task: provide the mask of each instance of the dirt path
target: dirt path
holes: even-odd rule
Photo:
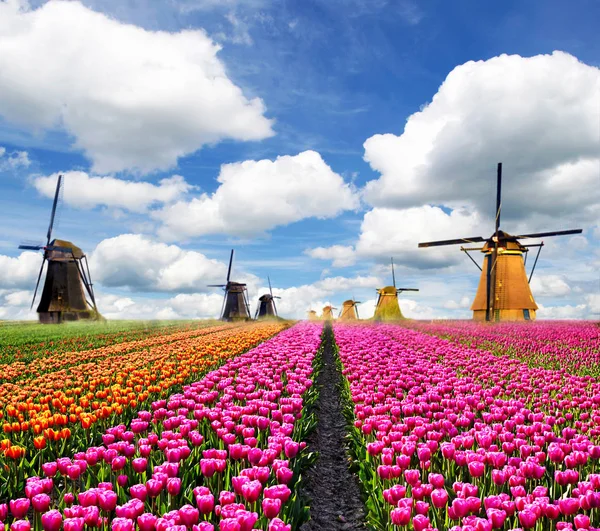
[[[332,349],[333,333],[330,326],[325,341],[323,357],[324,364],[317,381],[320,388],[320,396],[317,404],[318,420],[317,428],[308,439],[309,447],[320,454],[318,460],[308,473],[304,493],[310,500],[311,520],[301,527],[301,531],[332,530],[350,530],[367,529],[364,525],[364,505],[356,477],[348,469],[348,459],[344,444],[344,437],[346,432],[338,385],[342,376],[336,367]]]

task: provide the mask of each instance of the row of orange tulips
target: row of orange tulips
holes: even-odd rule
[[[95,348],[78,351],[63,352],[37,358],[27,363],[17,361],[0,365],[0,382],[10,382],[19,381],[53,371],[63,369],[86,362],[97,361],[115,355],[122,355],[128,352],[137,351],[169,343],[216,332],[240,325],[224,324],[220,326],[209,326],[183,331],[179,330],[138,340],[124,342],[100,348]]]

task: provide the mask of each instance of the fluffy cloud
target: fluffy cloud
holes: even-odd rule
[[[600,69],[586,65],[567,53],[555,52],[528,58],[504,55],[485,61],[469,62],[457,67],[448,75],[429,105],[409,117],[402,135],[386,134],[373,136],[365,142],[365,160],[382,176],[366,185],[365,198],[374,205],[403,208],[426,203],[455,207],[468,205],[489,216],[493,215],[495,195],[495,163],[504,161],[503,200],[503,220],[517,220],[543,214],[561,218],[556,229],[571,227],[573,222],[591,222],[597,220],[600,202],[598,141]]]
[[[0,255],[0,288],[10,288],[8,289],[20,288],[33,289],[41,265],[42,259],[41,254],[29,251],[24,251],[17,257],[11,257],[4,255]]]
[[[226,276],[226,263],[210,259],[198,252],[183,250],[177,246],[156,242],[137,234],[126,234],[101,241],[92,254],[90,266],[93,278],[107,287],[126,287],[133,291],[164,292],[200,292],[209,290],[207,284],[222,283]]]
[[[31,10],[19,0],[0,1],[0,115],[9,121],[33,130],[62,128],[75,139],[75,146],[83,150],[92,160],[96,172],[105,173],[127,169],[145,172],[174,166],[178,158],[195,151],[207,144],[229,138],[242,141],[263,139],[272,135],[271,121],[264,116],[265,106],[259,98],[248,100],[240,89],[228,78],[225,67],[217,55],[220,48],[201,30],[186,30],[175,33],[152,31],[120,22],[85,7],[77,1],[53,1]]]
[[[20,168],[26,168],[30,166],[31,162],[26,151],[14,151],[9,153],[5,147],[0,146],[0,172],[4,172],[13,171]]]
[[[81,171],[64,172],[64,202],[78,208],[92,208],[100,205],[115,208],[120,208],[135,212],[141,212],[158,203],[172,203],[191,190],[193,186],[189,185],[183,177],[177,175],[160,180],[157,185],[147,182],[124,180],[112,177],[91,176]],[[54,198],[58,173],[47,176],[35,177],[32,182],[35,188],[43,195],[49,198]]]
[[[448,247],[419,249],[418,242],[480,235],[482,221],[477,212],[459,208],[448,213],[438,207],[426,205],[424,206],[405,209],[375,208],[365,214],[356,246],[356,254],[361,257],[388,259],[392,255],[396,263],[422,268],[431,268],[445,266],[465,259],[456,247]]]
[[[565,279],[558,275],[535,275],[535,273],[531,281],[531,287],[534,297],[563,297],[568,295],[571,293],[571,289],[565,280]]]
[[[218,180],[221,186],[212,194],[204,194],[189,201],[181,201],[168,206],[153,215],[164,224],[159,232],[161,237],[174,239],[218,233],[250,236],[280,225],[285,225],[308,217],[331,218],[345,210],[357,208],[359,203],[355,190],[326,164],[318,152],[306,151],[294,156],[281,156],[274,160],[247,161],[222,165]]]
[[[221,307],[222,296],[214,294],[180,294],[167,299],[152,299],[140,297],[127,297],[111,294],[104,294],[99,297],[98,306],[103,316],[109,319],[159,319],[164,320],[177,319],[218,318]]]
[[[313,258],[324,260],[331,260],[334,267],[344,267],[353,265],[356,260],[354,248],[353,246],[334,245],[330,247],[319,247],[306,250],[305,254]]]

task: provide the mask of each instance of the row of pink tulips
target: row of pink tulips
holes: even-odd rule
[[[469,346],[480,348],[502,355],[509,355],[525,362],[529,365],[559,370],[566,370],[571,373],[600,377],[600,327],[597,322],[587,321],[570,321],[562,322],[542,321],[522,323],[501,323],[490,326],[483,326],[479,323],[471,321],[439,321],[429,322],[411,321],[409,326],[416,329],[460,342]]]
[[[360,479],[369,499],[367,506],[370,523],[377,528],[483,531],[494,529],[592,529],[600,523],[600,384],[593,378],[533,367],[508,356],[501,356],[412,330],[391,325],[359,326],[335,324],[335,336],[347,385],[345,393],[353,452]]]
[[[10,526],[10,530],[78,531],[109,528],[115,531],[194,531],[267,529],[271,531],[288,531],[306,518],[306,509],[295,488],[302,470],[312,459],[303,440],[316,421],[311,411],[317,397],[312,379],[322,328],[319,323],[296,325],[246,353],[231,359],[199,381],[185,387],[183,393],[152,403],[152,411],[140,411],[128,426],[120,425],[106,430],[101,446],[90,447],[70,458],[62,458],[43,464],[44,477],[29,478],[23,496],[0,505],[0,522]]]

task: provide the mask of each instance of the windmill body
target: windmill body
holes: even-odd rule
[[[317,312],[314,310],[309,310],[308,313],[308,318],[310,321],[314,321],[318,320]]]
[[[513,237],[499,230],[499,237],[495,269],[495,279],[493,309],[494,313],[493,320],[502,321],[535,320],[538,307],[533,297],[527,277],[524,260],[524,254],[527,248],[522,245]],[[484,245],[481,250],[484,255],[482,270],[476,295],[471,308],[474,320],[485,321],[487,312],[488,269],[491,269],[495,247],[495,243],[491,237]]]
[[[323,308],[321,318],[324,320],[334,320],[333,311],[335,308],[330,305],[328,305]]]
[[[502,163],[498,163],[497,182],[495,230],[492,236],[487,239],[478,236],[448,240],[419,243],[419,247],[432,247],[463,244],[482,244],[482,247],[470,248],[460,247],[464,251],[481,271],[480,279],[476,295],[471,307],[474,321],[518,321],[535,320],[537,307],[530,288],[530,283],[543,243],[523,245],[520,240],[576,234],[582,233],[581,229],[525,234],[514,236],[500,230],[501,205]],[[526,257],[531,248],[539,248],[529,278],[526,272]],[[473,251],[481,251],[484,255],[482,267],[469,255]]]
[[[226,283],[221,285],[211,285],[208,287],[221,287],[225,290],[222,309],[220,319],[224,321],[229,321],[250,320],[250,313],[247,292],[247,287],[245,283],[234,282],[230,280],[234,251],[232,248],[231,252]]]
[[[355,321],[359,319],[357,306],[360,302],[352,299],[351,300],[347,300],[343,302],[342,307],[339,318],[340,321]]]
[[[45,264],[47,263],[46,275],[40,301],[37,308],[38,317],[41,323],[58,323],[83,319],[95,319],[100,317],[96,305],[87,258],[83,251],[70,241],[58,239],[51,239],[54,222],[62,181],[62,174],[58,179],[48,232],[46,245],[20,245],[19,249],[34,250],[43,250],[44,254],[32,302],[33,306]]]
[[[377,321],[396,321],[405,319],[401,311],[398,298],[398,294],[404,291],[420,291],[415,288],[397,288],[396,283],[393,259],[392,257],[391,262],[393,285],[377,289],[378,297],[373,319]]]
[[[257,309],[255,315],[255,319],[263,319],[274,318],[278,316],[276,307],[275,303],[275,299],[280,299],[280,297],[273,295],[272,289],[269,276],[268,279],[269,293],[263,294],[258,300],[258,304]]]

